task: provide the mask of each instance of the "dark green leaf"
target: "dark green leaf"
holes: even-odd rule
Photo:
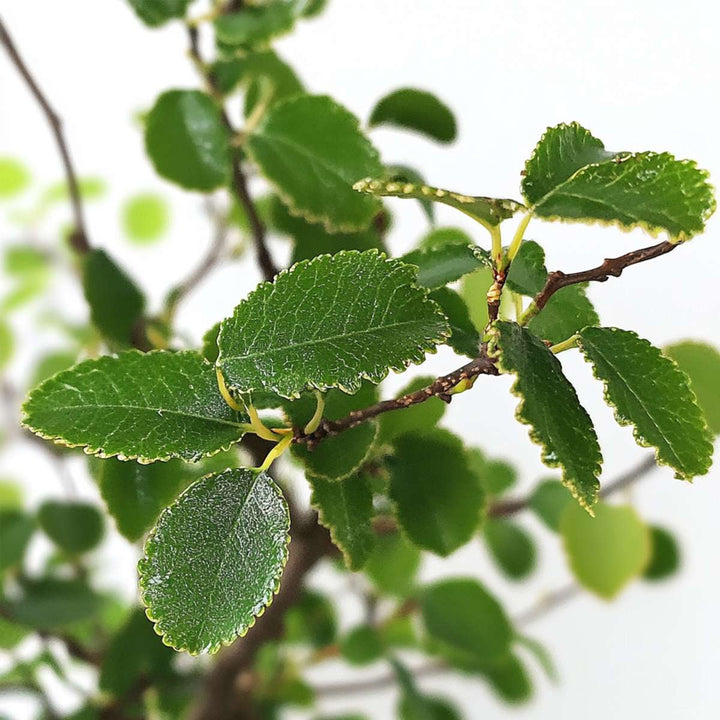
[[[571,500],[571,496],[568,491],[559,480],[549,479],[540,483],[535,489],[529,501],[529,506],[549,529],[555,532],[559,532],[561,518],[566,506]]]
[[[484,498],[479,479],[466,458],[462,442],[448,431],[435,430],[429,433],[404,435],[395,439],[395,456],[391,467],[390,496],[396,507],[398,520],[410,540],[415,544],[442,556],[447,556],[471,539],[479,524]]]
[[[536,548],[531,536],[519,524],[504,518],[490,518],[486,519],[483,528],[484,537],[490,551],[497,565],[507,577],[517,580],[527,577],[532,571],[536,564]]]
[[[584,327],[598,325],[599,318],[592,304],[586,295],[585,285],[577,284],[560,289],[552,295],[549,301],[539,314],[532,318],[527,328],[541,338],[553,344],[564,341]]]
[[[329,599],[320,593],[309,590],[304,590],[299,599],[287,612],[284,623],[285,629],[284,641],[294,644],[302,644],[306,643],[317,649],[322,648],[335,642],[337,631],[337,620],[335,611]]]
[[[366,573],[381,592],[394,596],[407,597],[414,589],[416,575],[420,564],[420,552],[418,548],[406,541],[400,533],[395,532],[378,536],[371,554],[364,568]]]
[[[560,467],[563,471],[563,483],[583,507],[589,510],[597,499],[599,487],[598,477],[602,460],[600,449],[592,422],[577,398],[576,392],[564,375],[559,361],[542,342],[526,329],[514,323],[501,321],[495,324],[497,334],[493,345],[499,353],[499,363],[503,372],[512,372],[517,376],[511,392],[521,399],[516,415],[519,421],[530,426],[530,438],[542,447],[542,459],[549,467]]]
[[[157,172],[168,180],[191,190],[210,191],[228,183],[230,179],[230,148],[227,130],[223,125],[220,112],[211,98],[202,92],[187,90],[170,90],[161,95],[147,116],[145,130],[145,148]]]
[[[428,92],[412,88],[401,88],[387,95],[378,102],[372,112],[369,121],[369,126],[390,125],[418,132],[443,143],[453,142],[456,138],[457,132],[456,122],[452,112],[445,104],[434,95]]]
[[[183,17],[191,0],[129,0],[130,4],[143,22],[152,27],[157,27],[162,25],[171,19]]]
[[[426,628],[433,638],[482,662],[501,660],[509,651],[513,632],[508,619],[499,603],[474,579],[459,578],[440,581],[426,588],[421,597],[421,611]]]
[[[473,463],[482,479],[482,483],[486,493],[492,497],[499,497],[515,485],[518,479],[516,469],[506,462],[501,460],[485,460],[478,449],[472,449],[470,452],[473,459]]]
[[[200,352],[203,358],[209,362],[214,364],[217,360],[219,351],[217,343],[221,325],[220,321],[208,329],[203,336]]]
[[[461,296],[449,288],[443,287],[431,293],[430,298],[437,303],[449,322],[451,335],[446,342],[458,353],[474,359],[478,354],[481,338],[472,321],[467,306]]]
[[[300,214],[310,221],[324,223],[329,230],[351,231],[366,228],[380,209],[379,201],[355,193],[351,187],[354,182],[367,175],[375,175],[381,172],[379,156],[368,140],[360,132],[356,118],[345,109],[326,96],[302,96],[287,100],[275,106],[247,139],[247,149],[265,176],[276,188],[293,213]]]
[[[395,438],[407,433],[431,430],[443,418],[447,405],[437,397],[431,397],[422,403],[417,404],[391,412],[380,414],[379,419],[380,430],[378,437],[378,444],[387,444]],[[430,376],[417,377],[399,392],[399,396],[415,392],[431,384],[435,378]]]
[[[94,249],[84,255],[82,269],[84,294],[89,306],[92,322],[107,339],[123,347],[131,345],[135,329],[143,313],[145,305],[144,296],[131,279],[112,259],[104,250]]]
[[[391,660],[401,691],[401,697],[398,705],[397,716],[400,720],[460,720],[460,717],[455,709],[443,699],[430,697],[423,694],[418,690],[412,675],[398,660]]]
[[[340,652],[345,661],[352,665],[361,666],[369,664],[381,658],[385,649],[382,639],[376,628],[369,625],[360,625],[349,631],[340,641]]]
[[[228,447],[242,437],[247,418],[231,409],[224,401],[218,389],[214,369],[194,352],[174,353],[159,351],[143,354],[136,351],[128,351],[116,357],[103,357],[86,361],[49,379],[31,393],[24,406],[23,424],[40,436],[71,447],[84,447],[86,452],[105,457],[119,456],[123,459],[138,459],[148,462],[176,457],[194,461]]]
[[[507,277],[506,284],[508,288],[518,293],[529,296],[534,296],[541,290],[547,280],[547,272],[545,264],[545,254],[543,248],[534,241],[528,240],[523,243],[511,264]]]
[[[553,684],[557,684],[559,680],[559,675],[552,658],[545,646],[536,640],[527,636],[521,635],[516,635],[516,642],[532,654],[549,679]]]
[[[488,265],[488,253],[481,248],[474,246],[465,246],[455,243],[448,243],[427,248],[423,248],[412,251],[401,258],[403,262],[418,266],[418,284],[433,289],[442,287],[481,267]]]
[[[502,659],[487,665],[481,671],[497,695],[503,700],[512,704],[519,704],[528,701],[532,694],[532,685],[528,674],[523,664],[515,654],[510,653]]]
[[[103,518],[95,506],[82,502],[73,502],[45,501],[38,510],[38,523],[47,536],[62,550],[69,555],[78,555],[88,552],[96,547],[102,539],[104,531]]]
[[[362,377],[378,384],[390,369],[403,370],[410,362],[420,362],[448,333],[446,322],[437,307],[415,283],[415,269],[372,251],[361,253],[345,251],[332,256],[323,256],[296,264],[287,272],[280,274],[273,283],[263,283],[235,309],[233,316],[223,322],[219,339],[220,352],[218,364],[229,387],[243,393],[261,389],[270,390],[286,397],[292,397],[307,389],[316,388],[322,390],[335,387],[351,393],[359,389]]]
[[[67,626],[94,616],[100,607],[101,599],[84,581],[53,579],[48,578],[35,580],[25,579],[22,585],[22,594],[19,598],[8,603],[10,614],[17,622],[42,630],[49,630]]]
[[[703,411],[709,427],[714,434],[720,434],[720,353],[710,345],[696,342],[686,341],[665,348],[664,353],[672,359],[689,378],[690,386],[696,397],[699,405]]]
[[[28,544],[35,529],[35,523],[32,517],[18,509],[1,509],[0,514],[0,573],[21,564]]]
[[[267,474],[243,468],[207,476],[188,488],[173,505],[163,513],[145,545],[145,556],[139,564],[141,594],[149,616],[156,624],[156,630],[171,647],[193,654],[216,651],[247,631],[271,600],[277,590],[288,552],[289,511],[280,490]]]
[[[622,425],[633,425],[635,440],[641,445],[656,447],[657,462],[675,469],[677,478],[688,480],[707,473],[712,463],[713,447],[712,438],[686,376],[673,361],[663,356],[661,351],[634,333],[616,328],[586,328],[580,332],[580,348],[593,367],[595,376],[604,382],[606,402],[614,409],[616,420]]]
[[[653,581],[665,579],[673,575],[680,569],[680,550],[676,538],[666,529],[656,526],[650,526],[651,540],[651,553],[650,560],[643,574],[643,579]]]

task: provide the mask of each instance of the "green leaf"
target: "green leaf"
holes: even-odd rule
[[[384,413],[379,416],[379,424],[378,445],[389,443],[395,438],[407,433],[428,431],[435,427],[445,413],[446,403],[436,397],[431,397],[422,403],[396,410],[392,412]],[[416,378],[400,391],[399,396],[415,392],[431,384],[435,378],[431,376],[422,376]]]
[[[378,660],[383,656],[385,648],[381,637],[376,628],[369,625],[360,625],[350,630],[339,642],[340,652],[344,660],[351,665],[362,666],[370,664]]]
[[[97,613],[102,599],[82,580],[45,579],[23,579],[21,596],[7,603],[11,616],[19,623],[42,630],[51,630],[67,626],[92,617]]]
[[[410,183],[416,185],[425,185],[424,177],[415,169],[406,165],[387,165],[384,179],[388,182],[393,182],[405,184]],[[434,204],[426,198],[417,198],[420,205],[430,224],[434,224],[435,220],[435,211]],[[468,238],[467,246],[473,242]]]
[[[602,458],[596,434],[591,419],[580,404],[575,390],[564,375],[559,361],[539,339],[526,329],[514,323],[500,321],[495,324],[496,336],[493,342],[494,348],[499,354],[499,364],[503,372],[511,372],[517,376],[511,392],[521,399],[515,416],[522,423],[530,426],[530,439],[542,447],[542,461],[550,467],[560,467],[563,472],[562,482],[585,509],[589,510],[597,499],[599,487],[598,479]]]
[[[411,673],[397,660],[393,658],[392,663],[401,691],[401,695],[397,710],[397,717],[401,720],[460,720],[460,716],[454,708],[447,701],[422,694],[418,689]]]
[[[277,590],[288,552],[289,511],[280,490],[267,474],[244,468],[238,468],[205,477],[188,488],[173,505],[164,512],[145,545],[145,555],[139,564],[141,594],[149,616],[156,624],[156,631],[163,636],[165,644],[190,653],[213,652],[247,632],[257,617],[271,602]]]
[[[704,414],[710,429],[715,435],[720,434],[720,353],[713,347],[707,344],[689,341],[685,341],[671,346],[664,349],[664,354],[671,358],[689,378],[691,387]]]
[[[124,232],[130,240],[139,245],[147,245],[156,242],[167,232],[170,216],[169,208],[165,200],[160,196],[154,193],[142,193],[133,196],[125,203],[122,213],[122,223]]]
[[[417,132],[443,143],[455,141],[457,134],[456,122],[452,110],[432,93],[412,88],[401,88],[385,96],[377,103],[370,116],[369,126],[390,125]]]
[[[291,644],[308,644],[314,648],[319,649],[334,643],[337,635],[337,620],[335,611],[329,599],[320,593],[305,589],[298,600],[288,611],[284,619],[285,633],[284,640]]]
[[[49,379],[31,393],[24,406],[23,424],[41,437],[72,447],[84,447],[86,452],[105,457],[117,456],[149,462],[177,457],[193,461],[228,447],[242,437],[247,418],[228,407],[219,392],[213,367],[194,352],[174,353],[159,351],[142,354],[136,351],[127,351],[116,357],[103,357],[86,361]]]
[[[550,681],[556,685],[559,681],[559,675],[556,667],[550,654],[544,645],[534,639],[524,635],[516,635],[516,642],[532,654],[547,676]]]
[[[484,498],[479,479],[465,456],[463,442],[446,430],[435,430],[429,433],[404,435],[395,439],[395,455],[391,465],[390,496],[395,505],[399,523],[410,540],[418,546],[445,557],[470,540],[479,525]]]
[[[213,364],[216,362],[219,352],[217,343],[221,324],[221,322],[217,322],[205,332],[202,338],[200,353],[204,359]]]
[[[508,288],[515,292],[528,296],[534,296],[541,290],[547,280],[547,270],[545,264],[545,254],[543,248],[537,243],[527,239],[522,244],[511,264],[507,275],[506,284]]]
[[[561,522],[561,532],[565,549],[572,571],[579,583],[592,592],[606,599],[613,599],[629,581],[643,573],[651,557],[651,533],[632,507],[611,506],[599,502],[595,507],[595,517],[591,517],[571,502],[564,511]]]
[[[78,351],[58,351],[49,353],[40,359],[34,369],[31,379],[29,383],[29,387],[35,387],[47,379],[60,372],[67,369],[77,362]]]
[[[145,149],[159,175],[187,189],[207,192],[229,183],[231,170],[229,137],[218,109],[210,96],[198,91],[183,90],[171,90],[162,94],[147,115],[145,129]]]
[[[146,24],[152,27],[158,27],[175,18],[182,18],[185,14],[187,8],[191,0],[128,0],[131,5],[140,19]]]
[[[214,24],[217,41],[224,46],[252,46],[267,42],[273,38],[288,32],[292,29],[295,20],[294,3],[287,0],[271,0],[265,4],[256,6],[246,6],[234,13],[222,15],[214,20]]]
[[[471,319],[468,308],[461,296],[449,288],[443,287],[431,293],[430,298],[437,303],[443,313],[448,319],[451,332],[447,342],[457,353],[474,359],[478,354],[481,338]]]
[[[122,346],[130,346],[135,328],[143,313],[145,305],[144,296],[131,279],[112,259],[104,250],[94,249],[84,255],[82,269],[84,294],[89,306],[92,322],[106,338]]]
[[[80,196],[83,201],[98,200],[104,196],[107,190],[107,186],[105,182],[102,178],[90,176],[78,178],[77,183]],[[62,180],[47,187],[41,198],[41,205],[49,205],[61,202],[70,202],[71,196],[68,184],[66,180]]]
[[[482,662],[499,660],[509,652],[512,632],[508,618],[499,603],[475,579],[457,578],[438,582],[426,588],[421,597],[421,608],[423,620],[427,630],[432,637],[451,648],[467,654],[473,658]]]
[[[20,625],[0,616],[0,650],[12,650],[31,633],[30,628]]]
[[[22,193],[30,184],[31,180],[31,176],[29,171],[24,164],[15,158],[7,157],[0,157],[0,200],[6,200],[14,197]]]
[[[0,479],[0,510],[21,510],[23,506],[23,491],[21,486],[16,482],[10,479],[4,477]]]
[[[484,667],[482,673],[490,684],[495,693],[504,701],[511,704],[518,704],[526,702],[532,695],[532,685],[526,669],[518,657],[514,653],[510,653],[504,657]]]
[[[406,597],[412,593],[415,585],[415,581],[421,558],[419,549],[410,543],[398,532],[378,535],[371,554],[364,568],[365,572],[379,591],[392,596]]]
[[[361,177],[381,173],[381,166],[378,153],[360,131],[357,119],[344,108],[326,96],[300,96],[280,103],[270,110],[256,129],[247,138],[247,149],[265,177],[273,184],[293,214],[299,214],[312,222],[322,222],[328,230],[353,231],[367,227],[380,208],[378,201],[355,193],[351,185]]]
[[[95,506],[82,502],[73,502],[45,501],[38,510],[38,523],[47,536],[62,550],[70,555],[78,555],[88,552],[96,547],[102,539],[104,532],[103,518]]]
[[[9,569],[21,565],[26,549],[35,529],[35,523],[32,517],[18,509],[7,509],[3,508],[0,512],[0,572],[4,572]]]
[[[561,289],[552,295],[545,307],[528,323],[528,329],[541,338],[555,344],[564,341],[584,327],[598,325],[599,318],[592,304],[586,295],[586,287],[582,284],[575,284]]]
[[[418,284],[431,289],[440,288],[483,266],[488,266],[489,260],[488,253],[481,248],[474,246],[465,246],[455,243],[450,243],[415,250],[408,253],[400,259],[404,262],[418,267]]]
[[[478,332],[483,333],[488,323],[487,293],[493,282],[492,272],[490,268],[484,267],[462,277],[460,295],[467,305],[470,317],[473,324]],[[507,301],[508,294],[504,292],[501,298],[501,310],[503,301]]]
[[[510,218],[523,207],[520,203],[510,200],[466,195],[425,185],[378,179],[373,177],[367,177],[355,183],[354,188],[357,192],[379,197],[386,196],[420,200],[426,200],[445,204],[462,212],[486,227],[498,226],[503,220]]]
[[[594,221],[616,224],[626,229],[641,227],[654,235],[664,230],[672,237],[683,239],[702,231],[706,221],[715,210],[713,190],[708,181],[708,174],[689,160],[678,161],[668,153],[612,153],[605,151],[603,143],[576,123],[549,128],[526,164],[522,187],[524,195],[535,215],[551,219]]]
[[[663,580],[678,572],[680,565],[680,550],[676,538],[666,529],[656,526],[650,526],[651,540],[651,553],[650,560],[643,574],[643,579],[652,581]]]
[[[307,389],[326,389],[334,387],[352,393],[359,389],[363,377],[378,384],[390,369],[401,371],[411,362],[420,362],[448,333],[446,322],[434,303],[414,284],[415,274],[413,268],[372,251],[361,253],[345,251],[332,256],[323,256],[299,263],[277,277],[273,283],[263,283],[236,308],[233,316],[223,322],[220,333],[218,366],[229,386],[243,393],[261,389],[270,390],[284,397],[292,397]]]
[[[571,502],[571,495],[559,480],[549,479],[539,483],[530,497],[529,506],[546,526],[554,532],[559,532],[561,518],[566,506]]]
[[[187,477],[183,464],[177,460],[147,464],[141,464],[133,461],[125,462],[112,458],[97,461],[93,465],[93,473],[109,512],[115,521],[118,531],[127,539],[132,542],[139,540],[154,524],[163,508],[169,505],[177,496]]]
[[[46,291],[51,275],[51,268],[48,256],[46,252],[24,244],[8,245],[4,251],[4,267],[7,274],[14,279],[13,287],[3,300],[0,308],[7,312],[16,309],[33,300]]]
[[[673,361],[663,356],[661,351],[634,333],[616,328],[586,328],[580,332],[580,347],[587,360],[592,363],[595,376],[604,382],[606,402],[614,409],[616,419],[620,425],[633,425],[635,440],[642,446],[656,448],[656,457],[659,464],[669,465],[675,470],[677,478],[688,480],[707,473],[712,463],[713,447],[712,438],[686,376]]]
[[[14,336],[11,327],[2,319],[0,319],[0,370],[4,369],[8,364],[12,358],[14,353],[15,343]]]
[[[369,480],[361,473],[351,475],[340,482],[309,475],[307,479],[312,488],[311,505],[317,509],[320,523],[329,529],[333,541],[342,551],[346,565],[352,570],[358,570],[363,567],[371,553],[375,544],[375,537],[372,526],[373,506],[373,498]]]
[[[510,579],[517,580],[526,578],[536,566],[536,548],[531,536],[519,524],[504,518],[491,518],[486,518],[483,528],[484,537],[491,554],[500,570]]]
[[[499,497],[516,484],[518,479],[516,469],[506,462],[501,460],[485,460],[482,455],[479,449],[474,448],[470,452],[476,470],[482,479],[482,483],[485,491],[490,497]]]

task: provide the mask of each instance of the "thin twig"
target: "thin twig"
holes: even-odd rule
[[[71,200],[74,222],[74,229],[70,237],[70,241],[75,251],[81,255],[91,250],[85,223],[83,207],[75,170],[64,135],[61,119],[49,102],[20,54],[5,25],[0,17],[0,39],[10,58],[40,106],[50,126],[60,153],[65,172],[66,180]]]

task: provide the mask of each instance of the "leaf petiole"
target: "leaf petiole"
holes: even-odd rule
[[[283,454],[293,441],[293,434],[288,433],[284,436],[268,453],[262,464],[256,469],[259,473],[267,471],[275,460]]]
[[[223,376],[218,365],[215,368],[218,386],[220,393],[227,404],[234,410],[239,412],[243,412],[245,408],[240,405],[233,397],[228,389]]]
[[[574,348],[578,346],[578,342],[580,338],[579,334],[575,334],[567,339],[561,342],[551,346],[549,349],[553,354],[557,354],[566,350]]]
[[[250,424],[254,432],[261,438],[274,442],[278,442],[279,435],[266,426],[264,424],[260,418],[256,409],[252,404],[248,404],[246,408],[250,420]]]
[[[319,391],[315,391],[315,394],[317,402],[315,413],[305,427],[303,431],[305,435],[311,434],[318,428],[322,418],[325,406],[325,397],[323,393]]]
[[[508,249],[506,261],[508,265],[514,259],[522,244],[524,237],[526,231],[532,217],[532,213],[528,211],[520,222],[514,235],[511,243]]]

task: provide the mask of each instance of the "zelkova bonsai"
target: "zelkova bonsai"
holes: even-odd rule
[[[80,343],[61,369],[32,388],[23,406],[22,425],[44,440],[85,453],[113,523],[130,542],[144,542],[138,569],[142,611],[127,609],[120,622],[101,619],[97,637],[86,626],[109,602],[94,586],[82,558],[101,541],[103,519],[96,508],[75,502],[44,504],[36,519],[76,574],[69,579],[50,564],[39,577],[25,573],[21,558],[37,521],[26,510],[4,507],[4,527],[15,528],[0,619],[12,632],[58,638],[77,660],[99,668],[99,691],[77,717],[274,717],[286,705],[312,706],[321,691],[304,680],[304,668],[338,656],[355,666],[383,659],[401,690],[399,717],[460,718],[450,702],[423,694],[402,654],[407,647],[429,655],[432,663],[483,677],[508,702],[529,698],[532,682],[517,647],[528,649],[552,675],[550,658],[476,578],[452,577],[424,586],[415,579],[422,551],[445,557],[480,536],[507,577],[521,580],[535,568],[535,543],[512,516],[530,510],[559,535],[578,585],[611,599],[634,577],[667,577],[679,562],[673,536],[645,522],[632,507],[605,503],[602,498],[663,464],[685,481],[708,473],[720,424],[720,355],[706,344],[686,342],[662,350],[630,329],[604,326],[586,293],[589,284],[617,279],[636,264],[686,252],[716,207],[706,171],[664,152],[612,151],[577,122],[549,127],[524,165],[518,199],[479,197],[428,186],[415,169],[384,164],[367,135],[374,126],[393,124],[445,144],[456,137],[455,117],[442,102],[427,92],[404,88],[381,99],[364,126],[332,97],[307,93],[297,73],[271,48],[271,40],[322,11],[323,1],[216,2],[208,15],[193,15],[189,0],[129,0],[139,19],[153,28],[174,20],[184,24],[201,88],[164,91],[143,119],[145,150],[160,176],[186,189],[228,198],[213,219],[249,237],[264,280],[193,348],[176,331],[178,305],[226,255],[214,244],[197,272],[170,291],[160,314],[148,314],[143,292],[107,252],[94,245],[83,218],[84,192],[53,110],[2,24],[1,40],[47,114],[61,149],[74,221],[68,242],[80,272],[95,340]],[[512,467],[437,426],[456,393],[477,396],[479,423],[492,421],[482,411],[483,388],[501,374],[513,376],[511,404],[554,476],[539,483],[529,498],[507,497],[516,476]],[[532,222],[605,223],[609,232],[642,228],[654,242],[580,272],[548,271],[542,246],[527,237]],[[595,429],[558,357],[579,352],[591,367],[619,424],[631,426],[637,443],[655,454],[615,483],[601,477],[603,458]],[[368,619],[349,633],[338,634],[332,598],[304,585],[309,571],[323,558],[333,559],[338,573],[360,573]],[[415,249],[395,258],[389,245],[387,197],[419,201],[431,228]],[[441,376],[415,378],[398,397],[388,397],[380,385],[387,375],[421,363],[442,344],[461,358]],[[126,222],[141,238],[161,231],[166,210],[151,197],[141,197]],[[448,205],[477,222],[477,241],[458,229],[435,226],[435,204]],[[268,248],[268,235],[289,237],[293,242],[290,267],[279,269]],[[175,652],[211,654],[233,643],[214,663],[175,664]],[[302,472],[311,492],[309,505],[298,494],[283,456]],[[211,61],[201,55],[199,35],[212,30],[218,57]],[[58,622],[42,615],[43,602],[75,608]],[[226,101],[244,97],[244,124],[236,128]],[[267,194],[252,197],[247,173],[265,178]],[[26,666],[28,687],[40,690]]]

